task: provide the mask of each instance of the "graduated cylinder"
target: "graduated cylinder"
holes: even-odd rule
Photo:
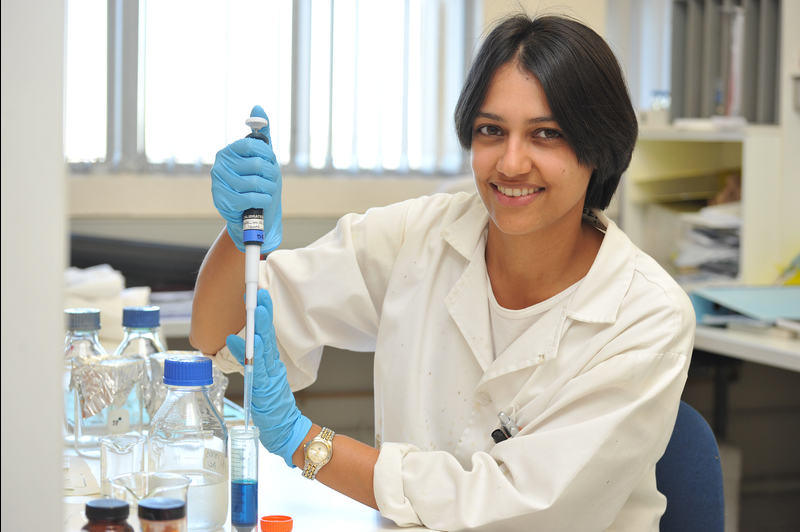
[[[231,522],[238,532],[248,532],[254,528],[258,522],[257,502],[258,498],[258,455],[259,429],[255,426],[235,426],[230,429],[231,448]]]

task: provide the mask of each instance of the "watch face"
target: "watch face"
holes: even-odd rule
[[[307,458],[311,461],[315,463],[321,463],[326,461],[329,455],[329,451],[328,447],[324,442],[318,441],[312,441],[307,450]]]

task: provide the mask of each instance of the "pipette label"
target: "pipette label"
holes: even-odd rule
[[[243,230],[259,230],[263,231],[264,227],[263,214],[243,214]]]

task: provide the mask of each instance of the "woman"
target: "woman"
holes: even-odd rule
[[[694,313],[686,295],[655,261],[644,254],[603,214],[629,161],[637,135],[636,120],[617,61],[604,41],[590,29],[568,18],[514,16],[502,21],[486,38],[470,71],[455,112],[456,129],[463,147],[469,150],[478,194],[434,195],[342,218],[335,230],[307,248],[271,253],[261,267],[257,333],[254,417],[266,448],[337,490],[375,508],[400,525],[421,524],[437,529],[540,530],[657,530],[666,499],[656,491],[654,467],[670,437],[687,372],[694,334]],[[272,242],[279,233],[279,172],[267,144],[244,139],[221,151],[214,169],[215,202],[230,222],[208,254],[198,279],[192,319],[192,343],[204,352],[242,361],[243,340],[231,334],[243,329],[243,256],[237,231],[245,207],[273,209]],[[375,353],[375,401],[376,449],[336,434],[331,462],[316,465],[315,449],[327,450],[321,429],[299,413],[290,392],[314,382],[323,345]],[[501,411],[509,414],[520,433],[496,444],[492,437]],[[307,454],[305,443],[320,438]]]

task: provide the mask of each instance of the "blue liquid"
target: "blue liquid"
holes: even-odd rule
[[[248,530],[254,527],[258,523],[257,512],[257,501],[258,483],[254,480],[231,481],[231,523],[238,529]]]

